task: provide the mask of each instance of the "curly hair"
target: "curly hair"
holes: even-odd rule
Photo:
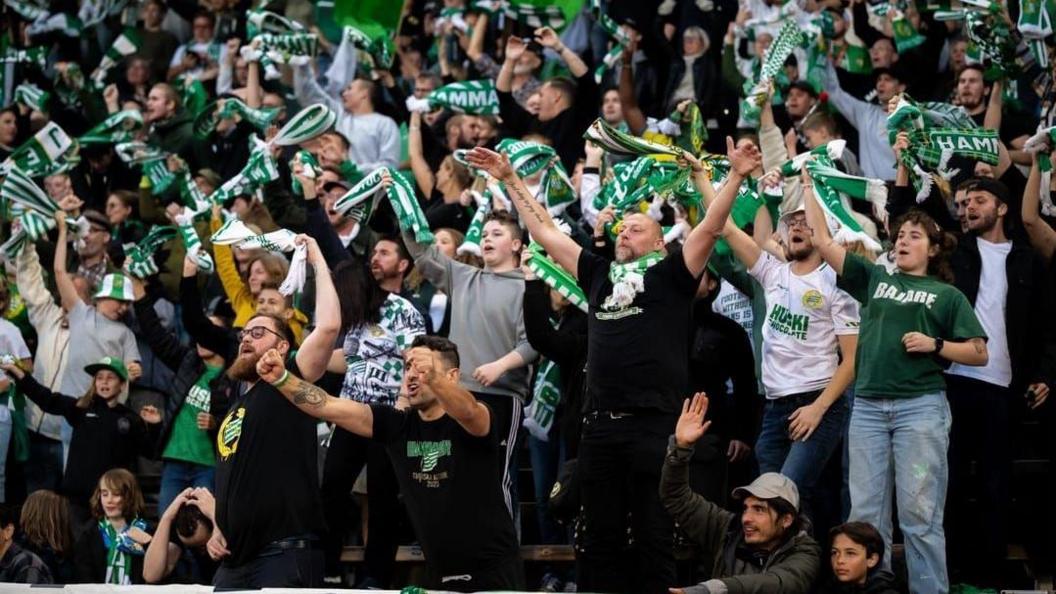
[[[955,236],[943,230],[933,218],[922,210],[913,208],[896,221],[892,228],[891,238],[897,238],[898,234],[903,225],[910,223],[918,225],[925,231],[929,245],[929,255],[927,273],[938,278],[944,282],[951,284],[955,281],[950,261],[950,257],[958,244]],[[938,253],[930,255],[931,247],[938,247]]]

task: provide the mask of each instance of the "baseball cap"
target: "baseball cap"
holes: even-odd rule
[[[102,213],[96,210],[86,210],[83,214],[84,219],[88,221],[91,225],[96,225],[105,229],[107,233],[112,233],[112,227],[108,218]]]
[[[99,371],[104,369],[108,369],[112,371],[124,381],[128,381],[128,374],[127,369],[123,361],[114,357],[106,356],[99,360],[99,362],[88,365],[84,368],[85,372],[93,376]]]
[[[322,191],[328,192],[335,187],[341,188],[346,191],[352,187],[346,180],[342,179],[327,182],[321,186]]]
[[[788,88],[789,90],[793,89],[797,89],[807,94],[816,100],[819,96],[818,93],[815,89],[809,82],[802,80],[798,80],[791,83]]]
[[[878,79],[881,75],[885,74],[897,80],[901,83],[909,83],[909,77],[908,73],[904,67],[902,67],[900,62],[896,62],[891,67],[884,67],[874,68],[873,71],[874,80]]]
[[[750,495],[760,499],[767,499],[780,498],[792,505],[799,512],[799,496],[797,487],[793,481],[780,473],[769,472],[761,475],[748,485],[736,488],[732,493],[733,497],[740,499]]]
[[[981,177],[977,177],[964,182],[961,188],[967,191],[983,191],[991,194],[1003,203],[1008,204],[1010,196],[1007,186],[1003,183],[995,179]]]
[[[131,280],[123,274],[119,274],[111,273],[104,276],[98,291],[93,296],[93,300],[108,298],[123,301],[130,302],[135,300]]]

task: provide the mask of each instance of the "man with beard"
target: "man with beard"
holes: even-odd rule
[[[319,496],[316,420],[299,412],[270,383],[258,381],[257,362],[270,349],[286,359],[297,344],[285,319],[269,314],[258,313],[248,321],[241,332],[238,353],[227,373],[230,378],[243,382],[218,430],[217,443],[219,458],[216,465],[216,525],[207,547],[213,560],[223,560],[213,583],[217,588],[321,587],[323,558],[316,542],[323,529]],[[298,245],[307,244],[307,260],[314,268],[316,283],[315,326],[292,359],[293,372],[313,382],[323,374],[340,327],[340,307],[330,272],[314,240],[301,234],[295,240]]]
[[[280,351],[269,350],[257,366],[259,374],[301,411],[386,445],[410,517],[425,554],[429,588],[460,591],[520,590],[526,587],[512,518],[506,511],[502,485],[503,446],[506,428],[495,422],[491,408],[460,385],[460,363],[457,345],[442,337],[418,336],[404,355],[406,361],[404,383],[410,411],[329,396],[325,391],[286,372]]]
[[[1037,316],[1052,303],[1051,281],[1042,259],[1026,241],[1007,237],[1004,225],[1009,211],[1009,192],[1001,182],[982,177],[964,182],[958,190],[958,210],[963,212],[962,223],[966,233],[958,242],[951,260],[955,284],[969,299],[987,335],[988,362],[985,366],[970,367],[954,363],[946,372],[947,395],[953,416],[949,452],[950,465],[947,522],[951,569],[964,571],[959,580],[994,588],[1002,582],[1002,568],[1008,537],[1009,484],[1011,467],[1010,436],[1010,414],[1022,412],[1021,397],[1031,409],[1038,409],[1047,399],[1056,371],[1056,335],[1047,315]],[[970,491],[976,489],[985,513],[975,520],[964,504]],[[971,485],[971,465],[974,459],[979,485]],[[981,529],[989,537],[980,543],[970,537]]]
[[[1029,165],[1032,157],[1021,149],[1034,130],[1035,118],[1029,118],[1017,111],[1010,111],[999,118],[996,123],[992,122],[987,126],[986,118],[992,93],[998,93],[992,100],[998,102],[997,113],[1001,114],[1003,101],[1000,82],[989,83],[985,80],[983,67],[978,64],[969,64],[963,68],[957,78],[956,97],[955,104],[964,108],[979,127],[997,127],[1002,141],[1006,144],[1013,162],[1022,165]]]
[[[148,143],[161,149],[166,152],[176,154],[185,159],[190,159],[192,150],[193,130],[192,120],[186,111],[182,109],[179,95],[171,85],[164,83],[159,83],[153,86],[148,96],[146,109],[143,114],[145,123],[149,125]]]
[[[737,257],[765,291],[766,315],[762,331],[761,370],[766,399],[761,430],[755,448],[760,472],[778,472],[795,482],[801,495],[804,512],[809,514],[813,491],[830,457],[838,449],[850,412],[843,394],[853,382],[859,320],[857,301],[836,286],[836,274],[814,247],[804,208],[799,208],[783,216],[779,225],[785,240],[787,263],[760,249],[755,240],[731,222],[727,222],[724,236]]]
[[[616,244],[614,262],[583,249],[561,230],[516,174],[507,157],[478,147],[468,154],[470,165],[502,181],[531,235],[559,265],[577,278],[589,300],[586,410],[578,466],[583,521],[577,546],[577,584],[581,591],[632,592],[664,592],[676,580],[672,548],[673,523],[659,501],[658,489],[666,442],[677,417],[688,382],[686,359],[691,323],[691,309],[701,275],[743,180],[761,163],[757,148],[748,142],[735,150],[732,138],[726,138],[731,167],[727,180],[701,223],[689,233],[681,252],[666,253],[661,226],[645,214],[625,214]],[[687,155],[696,185],[711,184],[699,162]],[[628,545],[628,517],[632,542]]]

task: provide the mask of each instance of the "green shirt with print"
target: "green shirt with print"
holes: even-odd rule
[[[187,397],[177,413],[169,439],[163,451],[162,458],[183,461],[210,467],[215,466],[215,456],[212,441],[208,432],[197,427],[197,416],[199,412],[209,412],[211,396],[210,383],[222,373],[223,367],[206,366],[205,370],[188,392]]]
[[[901,339],[908,332],[920,332],[928,336],[949,341],[962,341],[986,335],[966,297],[955,287],[933,277],[888,273],[883,266],[873,264],[860,256],[848,253],[837,285],[861,303],[861,325],[857,349],[855,395],[872,398],[909,398],[945,390],[942,360],[932,354],[907,353]]]

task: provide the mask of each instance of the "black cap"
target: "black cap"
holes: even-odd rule
[[[998,200],[1003,203],[1008,204],[1010,195],[1007,186],[1002,182],[993,178],[977,177],[964,182],[961,186],[965,191],[983,191],[991,194]]]
[[[901,83],[905,84],[909,84],[909,74],[905,67],[902,66],[900,62],[896,62],[889,67],[882,67],[873,69],[874,80],[878,79],[881,75],[885,74],[897,80]]]
[[[90,224],[99,226],[105,229],[108,233],[112,233],[112,227],[106,215],[96,210],[86,210],[83,214],[84,217]]]
[[[813,86],[808,82],[804,80],[798,80],[791,83],[788,88],[789,90],[796,89],[803,91],[815,99],[819,98],[819,95]]]
[[[346,191],[352,187],[346,180],[342,179],[327,182],[320,187],[324,192],[328,192],[335,187],[339,187]]]

